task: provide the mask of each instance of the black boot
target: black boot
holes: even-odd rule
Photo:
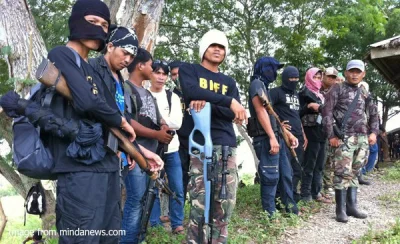
[[[348,217],[345,210],[346,210],[346,197],[347,193],[346,189],[339,190],[335,189],[335,193],[336,209],[336,221],[344,223],[348,222]]]
[[[372,183],[369,181],[365,181],[367,180],[363,179],[363,175],[361,173],[358,177],[359,184],[364,185],[369,185]]]
[[[349,187],[347,190],[347,197],[346,208],[346,212],[348,216],[352,216],[356,218],[364,219],[367,218],[367,214],[361,212],[357,210],[357,188],[355,187]]]

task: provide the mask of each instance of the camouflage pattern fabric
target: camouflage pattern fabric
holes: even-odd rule
[[[333,165],[333,158],[335,150],[335,148],[330,147],[329,142],[329,140],[326,144],[326,158],[325,165],[323,173],[323,186],[324,190],[326,190],[330,188],[333,188],[333,184],[332,179],[334,170]]]
[[[350,148],[348,148],[344,145],[342,145],[335,150],[333,158],[334,167],[335,167],[334,177],[333,181],[335,189],[346,189],[349,187],[358,187],[358,175],[361,168],[365,165],[368,158],[369,150],[368,140],[367,136],[363,135],[356,136],[352,136],[348,138],[347,143]]]
[[[215,186],[214,196],[214,212],[210,219],[213,217],[213,222],[212,243],[227,243],[228,231],[228,222],[233,212],[236,201],[236,192],[238,183],[238,179],[235,148],[230,148],[231,154],[232,156],[228,158],[227,167],[229,174],[226,175],[227,189],[227,199],[223,200],[219,198],[221,187],[222,171],[221,146],[214,146],[214,149],[218,156],[218,163],[217,167],[218,177],[218,181]],[[188,243],[207,243],[206,226],[203,226],[203,235],[204,239],[200,242],[199,237],[199,224],[204,217],[205,199],[205,190],[203,176],[203,162],[195,157],[191,156],[190,173],[190,179],[188,187],[190,198],[190,212],[187,239]]]
[[[325,131],[327,133],[328,139],[334,137],[333,126],[334,122],[341,122],[345,114],[356,95],[358,87],[345,82],[343,83],[334,85],[325,96],[325,103],[322,109],[323,123]],[[366,134],[375,133],[375,135],[379,135],[379,120],[377,107],[373,102],[370,95],[362,92],[358,100],[354,109],[351,113],[346,123],[344,130],[347,136],[353,136],[361,134],[365,135]]]

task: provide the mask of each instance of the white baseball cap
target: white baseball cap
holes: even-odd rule
[[[365,70],[365,66],[363,61],[361,60],[353,60],[349,61],[346,67],[346,71],[351,70],[349,69],[353,69],[355,68],[361,70],[363,73]]]

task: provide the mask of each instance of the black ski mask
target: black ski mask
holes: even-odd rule
[[[68,22],[70,31],[69,40],[79,40],[83,39],[96,40],[100,40],[100,46],[97,51],[101,51],[104,47],[107,36],[102,27],[89,23],[84,17],[87,15],[94,15],[105,19],[110,26],[110,13],[108,8],[106,4],[99,0],[79,0],[73,5],[71,15]]]
[[[282,74],[282,87],[286,89],[291,92],[293,92],[297,89],[296,88],[298,81],[294,82],[289,80],[289,78],[299,78],[299,72],[297,68],[293,66],[287,66],[284,70]]]

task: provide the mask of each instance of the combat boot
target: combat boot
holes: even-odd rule
[[[364,185],[371,185],[371,182],[364,179],[362,174],[361,173],[358,177],[359,184]]]
[[[348,221],[348,217],[346,213],[346,197],[347,193],[346,189],[339,190],[335,189],[335,193],[336,209],[336,221],[344,223],[347,223]]]
[[[357,210],[357,188],[355,187],[349,187],[347,190],[347,191],[346,212],[348,216],[352,216],[356,218],[363,219],[367,218],[367,214],[361,212]]]

